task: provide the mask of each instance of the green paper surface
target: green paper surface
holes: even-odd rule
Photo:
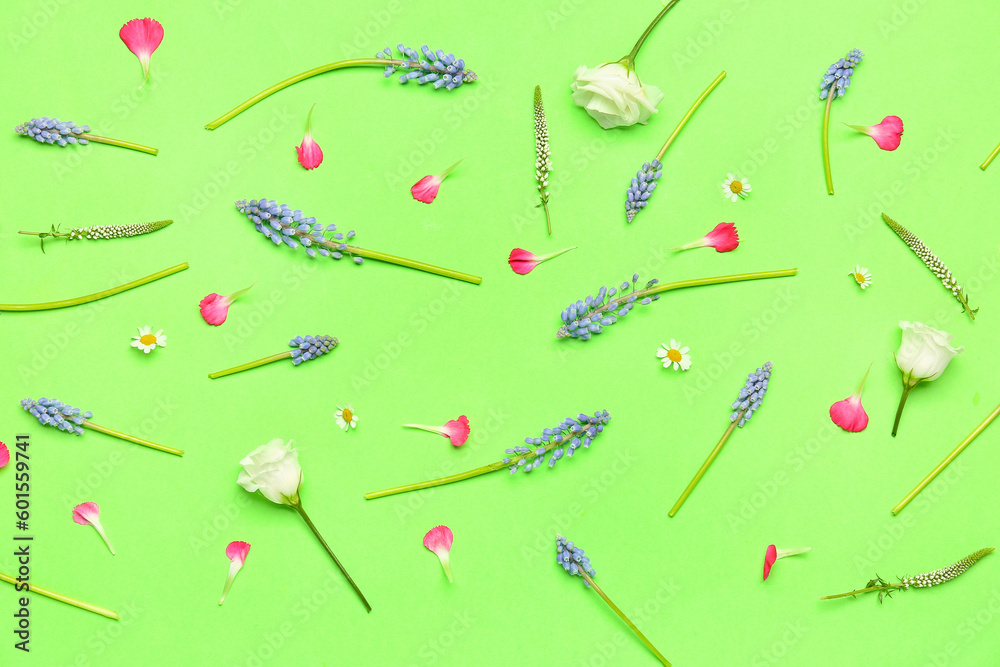
[[[603,589],[675,665],[988,665],[1000,651],[1000,556],[991,556],[940,589],[902,591],[880,606],[873,595],[821,603],[818,597],[943,567],[983,547],[998,546],[996,476],[1000,426],[991,426],[897,518],[889,510],[1000,402],[996,363],[1000,232],[993,220],[1000,166],[977,168],[1000,138],[988,51],[1000,29],[994,5],[883,1],[843,6],[753,0],[680,2],[654,30],[637,57],[638,74],[666,94],[648,125],[605,131],[569,98],[573,71],[624,56],[661,4],[583,2],[440,5],[394,0],[365,3],[279,2],[79,3],[17,0],[1,7],[4,107],[0,303],[28,303],[90,294],[186,261],[191,269],[109,299],[69,309],[0,315],[0,440],[30,434],[31,582],[119,612],[118,623],[38,596],[30,600],[30,655],[14,648],[18,592],[0,584],[0,663],[51,665],[653,665],[656,660],[599,597],[554,563],[557,530],[588,550]],[[271,198],[358,234],[357,245],[483,276],[479,287],[369,260],[360,267],[271,246],[233,206],[234,200]],[[279,92],[211,133],[202,126],[271,84],[315,66],[423,40],[465,59],[480,79],[451,92],[384,79],[378,67],[334,71]],[[592,448],[528,477],[500,472],[432,490],[367,501],[363,493],[479,467],[569,415],[603,409],[612,421]],[[561,308],[633,275],[666,281],[794,267],[797,277],[672,291],[589,342],[555,339]],[[374,607],[369,616],[299,516],[237,486],[240,458],[273,438],[293,439],[304,470],[303,505]],[[964,349],[940,379],[912,391],[896,439],[888,435],[901,388],[892,353],[899,345],[898,320],[915,320],[951,332]],[[775,372],[761,412],[731,439],[676,517],[667,512],[728,425],[729,407],[747,374],[770,359]],[[18,403],[45,395],[94,412],[95,423],[185,451],[182,459],[91,431],[77,438],[39,425]],[[624,220],[625,189],[638,167],[652,158],[692,102],[722,69],[728,73],[668,150],[657,194],[630,226]],[[42,146],[10,130],[44,114],[90,125],[94,133],[160,148],[156,157],[113,146]],[[827,67],[856,46],[866,52],[846,96],[833,102],[830,142],[836,195],[826,195],[822,164],[820,79]],[[958,276],[978,314],[975,322],[880,219],[882,210],[920,237]],[[284,351],[289,337],[329,333],[342,342],[331,355],[295,368],[285,360],[213,381],[206,374]],[[48,243],[15,232],[168,219],[175,224],[145,237]],[[550,238],[535,193],[532,95],[541,85],[552,149]],[[166,31],[142,90],[139,64],[116,35],[125,20],[150,15]],[[15,466],[0,470],[0,572],[15,572]],[[830,422],[829,405],[848,396],[873,361],[864,396],[870,427],[851,435]],[[903,144],[891,154],[842,124],[873,125],[889,114],[904,119]],[[668,254],[725,221],[737,223],[742,245],[727,255],[706,248]],[[197,303],[208,293],[229,294],[256,282],[217,329],[200,319]],[[452,585],[421,541],[439,523],[454,530]],[[465,413],[473,434],[462,448],[403,423],[442,424]],[[579,248],[519,277],[505,263],[512,247],[545,254],[573,245]],[[313,133],[326,158],[314,172],[301,169],[294,154],[314,102]],[[223,607],[217,604],[228,572],[225,546],[235,539],[253,545]],[[431,206],[414,201],[408,187],[462,159]],[[654,351],[672,338],[691,348],[691,370],[663,370]],[[91,528],[72,523],[72,507],[95,501],[117,557]],[[168,345],[146,356],[128,345],[141,325],[165,330]],[[750,199],[733,203],[719,195],[727,171],[751,180]],[[763,551],[771,544],[813,550],[779,562],[762,583]],[[361,421],[349,434],[337,429],[333,412],[350,401]],[[858,263],[871,269],[873,285],[862,292],[848,275]]]

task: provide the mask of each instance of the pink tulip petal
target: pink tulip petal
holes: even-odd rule
[[[438,193],[442,180],[439,176],[434,176],[430,175],[424,177],[411,187],[411,192],[413,197],[421,202],[429,204],[433,202]]]
[[[855,432],[859,432],[865,429],[868,424],[869,418],[862,405],[860,396],[852,395],[851,397],[835,403],[830,407],[830,415],[833,422],[846,431]]]
[[[10,458],[8,449],[4,443],[0,441],[0,468],[5,467],[9,462]]]
[[[151,55],[158,47],[162,41],[164,34],[163,26],[155,19],[147,18],[130,20],[122,26],[119,32],[120,37],[127,47],[139,60],[142,66],[144,81],[149,79],[149,65]]]
[[[898,116],[886,116],[879,125],[869,126],[860,126],[848,125],[854,129],[871,136],[880,148],[887,151],[894,151],[900,144],[903,131],[903,122]]]
[[[224,323],[227,319],[229,307],[232,303],[228,297],[213,293],[203,298],[199,304],[200,311],[203,318],[207,323],[214,326],[218,326]]]
[[[508,262],[513,271],[518,274],[523,275],[530,273],[541,261],[541,258],[528,251],[518,248],[514,248],[511,252],[509,256]]]
[[[433,552],[438,556],[449,582],[453,582],[450,564],[449,555],[453,540],[453,534],[450,528],[444,525],[440,525],[428,531],[423,541],[425,547]]]
[[[772,565],[777,561],[777,551],[775,545],[772,544],[767,547],[764,564],[763,575],[763,580],[767,579],[771,570]]]
[[[443,428],[444,434],[449,438],[450,442],[453,446],[458,447],[466,442],[470,433],[470,429],[469,422],[466,416],[462,415],[456,420],[451,420],[447,422]]]

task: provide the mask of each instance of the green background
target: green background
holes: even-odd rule
[[[118,623],[55,602],[32,600],[31,655],[13,649],[14,590],[0,587],[0,662],[55,665],[214,664],[261,665],[655,664],[655,660],[598,597],[554,564],[556,530],[587,548],[604,589],[673,663],[681,665],[996,665],[1000,639],[1000,558],[996,554],[942,589],[903,592],[880,607],[874,596],[820,603],[818,597],[858,588],[877,573],[887,578],[930,571],[997,542],[999,427],[994,426],[895,519],[889,511],[1000,399],[996,349],[1000,236],[992,212],[1000,166],[976,168],[1000,138],[997,89],[984,60],[1000,28],[993,4],[892,1],[830,5],[754,0],[684,0],[656,28],[638,56],[638,73],[666,94],[650,124],[605,132],[569,99],[573,70],[623,56],[661,5],[576,1],[437,5],[400,0],[349,3],[216,1],[167,3],[35,1],[2,4],[4,121],[9,127],[44,114],[91,125],[95,133],[159,147],[157,157],[108,146],[44,147],[8,131],[3,137],[0,301],[22,303],[88,294],[187,261],[190,270],[89,306],[1,316],[2,439],[31,433],[33,582],[120,612]],[[268,197],[358,232],[358,245],[484,276],[479,287],[376,262],[335,264],[267,243],[233,207],[235,199]],[[211,133],[203,125],[267,85],[314,66],[373,53],[401,41],[454,51],[479,73],[480,81],[451,92],[400,85],[374,69],[343,70],[294,85]],[[424,492],[365,502],[362,493],[483,465],[567,415],[609,409],[613,421],[589,452],[529,477],[496,474]],[[791,267],[796,277],[674,292],[588,343],[554,338],[565,305],[638,272],[662,281]],[[304,470],[303,503],[375,608],[368,616],[298,516],[236,486],[240,458],[274,437],[294,439]],[[912,392],[896,439],[888,436],[900,388],[894,360],[901,318],[950,331],[965,349],[941,378]],[[733,438],[675,519],[665,514],[726,427],[728,407],[746,374],[770,358],[775,372],[764,411]],[[78,439],[37,425],[17,402],[45,395],[94,412],[96,423],[186,450],[179,459],[90,431]],[[657,196],[630,227],[624,222],[624,189],[637,168],[652,157],[696,96],[724,68],[728,73],[669,150]],[[856,46],[867,52],[848,95],[834,104],[831,144],[836,196],[826,195],[821,162],[819,81],[827,66]],[[975,323],[877,216],[883,210],[913,231],[947,262],[981,310]],[[176,223],[147,237],[38,246],[15,231],[165,219]],[[294,334],[328,334],[343,341],[331,357],[295,369],[286,361],[211,382],[205,374],[281,351]],[[552,238],[534,204],[531,91],[542,86],[550,130]],[[140,66],[116,36],[122,22],[149,14],[163,23],[166,37],[152,59],[153,82],[139,91]],[[847,396],[873,361],[864,399],[872,423],[862,434],[843,433],[828,418],[828,405]],[[665,251],[701,236],[722,220],[736,222],[743,243],[734,253]],[[0,568],[13,571],[14,470],[0,471]],[[869,125],[892,113],[906,122],[902,146],[889,154],[839,123]],[[256,282],[219,329],[203,323],[196,305],[208,292],[230,293]],[[441,424],[462,414],[472,422],[472,438],[458,451],[435,435],[400,428],[406,422]],[[438,523],[454,529],[452,586],[420,539]],[[313,130],[326,158],[316,171],[303,171],[293,153],[314,102]],[[228,566],[224,546],[237,538],[254,546],[223,608],[217,604]],[[541,254],[573,245],[579,248],[520,277],[504,261],[514,246]],[[408,186],[464,157],[430,207],[412,200]],[[93,530],[72,523],[71,508],[95,500],[118,556],[111,556]],[[653,351],[672,337],[690,346],[693,366],[686,374],[662,369]],[[147,324],[168,334],[167,347],[145,356],[128,346],[136,327]],[[760,578],[764,549],[770,543],[813,551],[778,563],[766,584]],[[750,178],[753,195],[734,204],[719,195],[727,171]],[[361,419],[357,431],[338,431],[332,413],[350,401]],[[858,262],[871,268],[874,284],[862,293],[847,275]]]

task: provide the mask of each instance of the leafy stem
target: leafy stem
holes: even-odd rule
[[[893,590],[907,588],[903,583],[896,584],[887,582],[876,574],[876,579],[870,580],[864,588],[836,595],[824,596],[819,599],[823,600],[834,599],[846,597],[852,597],[861,594],[878,591],[878,597],[880,604],[884,597],[890,597]]]

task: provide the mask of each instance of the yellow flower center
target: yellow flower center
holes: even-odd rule
[[[854,277],[857,283],[862,285],[865,281],[865,277],[863,274],[859,273],[854,273]]]
[[[729,186],[731,190],[734,194],[740,194],[743,190],[743,183],[739,180],[733,180]]]
[[[344,408],[342,411],[342,419],[346,422],[351,422],[353,417],[352,411],[348,408]]]
[[[151,334],[145,334],[140,337],[139,341],[144,345],[151,345],[156,343],[156,339],[155,335]]]
[[[682,361],[682,356],[680,352],[676,349],[670,349],[667,353],[667,357],[671,362],[678,363]]]

